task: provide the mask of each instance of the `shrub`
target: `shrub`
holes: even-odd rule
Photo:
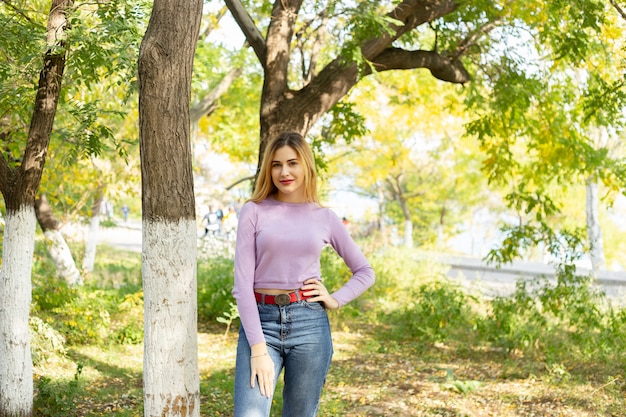
[[[232,294],[234,275],[234,260],[226,258],[215,257],[203,259],[198,262],[197,278],[198,282],[198,318],[199,322],[214,322],[226,312],[231,312],[231,305],[234,301]]]
[[[550,363],[575,362],[592,358],[596,360],[609,360],[620,357],[620,352],[626,342],[626,314],[623,309],[609,306],[603,293],[596,288],[591,277],[575,275],[572,269],[565,268],[558,271],[555,281],[542,277],[527,281],[521,280],[517,282],[516,292],[510,297],[498,297],[491,302],[491,311],[482,323],[483,337],[498,347],[503,347],[508,351],[517,350],[536,357],[544,358]],[[620,359],[623,367],[624,360]]]
[[[31,349],[33,365],[37,366],[44,362],[49,358],[59,355],[65,355],[65,340],[63,336],[51,326],[39,318],[37,317],[29,317],[29,324],[31,339]]]
[[[410,301],[403,305],[389,315],[388,321],[393,320],[395,324],[395,330],[402,333],[407,337],[416,338],[425,343],[442,342],[453,340],[460,341],[475,331],[478,318],[477,314],[472,310],[471,303],[473,299],[454,283],[444,278],[421,284],[415,289],[405,290],[409,295]]]

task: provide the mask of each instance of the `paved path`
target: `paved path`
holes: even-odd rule
[[[419,252],[418,259],[429,259],[451,266],[447,274],[451,278],[457,280],[465,287],[475,289],[488,296],[504,296],[512,294],[518,280],[523,279],[528,280],[542,276],[552,280],[556,274],[553,266],[536,262],[516,261],[509,265],[504,265],[499,268],[487,265],[482,259],[468,257]],[[609,299],[622,305],[626,305],[626,272],[600,271],[597,276],[597,284],[606,294]],[[579,268],[578,272],[583,275],[588,275],[590,271]]]
[[[135,252],[141,252],[142,248],[142,233],[140,224],[129,223],[127,224],[122,224],[117,227],[110,228],[100,227],[98,234],[98,243],[106,243],[114,247]]]

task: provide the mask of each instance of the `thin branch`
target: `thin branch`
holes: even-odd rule
[[[610,0],[610,2],[617,11],[621,16],[625,21],[626,19],[626,14],[623,9],[619,6],[615,0]]]
[[[223,6],[214,14],[215,20],[213,21],[212,19],[202,33],[200,34],[199,39],[204,39],[206,38],[210,35],[212,31],[216,29],[220,21],[223,17],[228,9],[227,6]]]
[[[255,179],[255,175],[253,175],[251,176],[245,177],[238,180],[230,185],[226,187],[227,192],[228,191],[236,186],[241,183],[246,181],[250,181]]]
[[[208,93],[206,97],[190,109],[190,118],[191,124],[195,124],[204,116],[215,109],[215,103],[228,89],[237,78],[243,73],[243,67],[237,67],[228,72],[217,85]]]
[[[265,69],[266,63],[267,51],[267,47],[263,36],[256,26],[253,20],[239,0],[224,0],[233,17],[239,26],[257,56],[261,64]]]
[[[35,26],[43,27],[42,25],[38,24],[32,20],[29,16],[24,13],[24,11],[14,6],[10,0],[2,0],[3,4],[4,3],[18,15],[25,19],[27,22]]]
[[[503,23],[504,19],[498,18],[493,21],[489,22],[481,27],[477,30],[472,33],[467,37],[461,41],[455,50],[452,54],[452,58],[456,60],[462,55],[466,53],[468,49],[476,44],[480,38],[481,38]]]

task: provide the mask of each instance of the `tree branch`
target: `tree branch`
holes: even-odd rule
[[[291,57],[291,44],[294,33],[294,29],[299,11],[303,0],[280,0],[275,2],[270,22],[267,33],[267,57],[266,70],[268,74],[272,74],[271,78],[265,77],[265,82],[263,86],[263,93],[267,98],[274,97],[278,98],[288,89],[288,83],[289,65]]]
[[[487,34],[500,25],[503,21],[503,19],[499,18],[487,23],[471,34],[462,41],[461,41],[457,47],[451,55],[453,60],[457,60],[461,55],[465,54],[470,47],[474,46],[477,42],[483,35]]]
[[[0,154],[0,190],[7,190],[9,186],[10,180],[12,173],[12,171],[7,161],[6,160],[4,155]]]
[[[428,69],[434,77],[443,81],[460,84],[463,84],[471,81],[471,77],[459,59],[442,55],[436,52],[419,50],[415,51],[409,51],[397,48],[387,48],[372,61],[374,68],[378,71],[424,68]],[[366,71],[371,73],[371,70]]]
[[[204,39],[208,37],[212,32],[212,31],[216,29],[217,25],[223,17],[228,9],[227,6],[223,6],[211,17],[214,17],[214,22],[213,20],[209,22],[204,30],[199,34],[199,39]]]
[[[11,1],[7,0],[2,0],[2,2],[6,4],[7,7],[13,10],[16,14],[20,16],[29,23],[34,26],[40,27],[44,27],[39,24],[33,21],[29,16],[25,14],[23,10],[19,9],[13,5]]]
[[[457,2],[452,0],[429,1],[417,0],[405,0],[397,6],[394,10],[387,14],[387,17],[403,23],[403,25],[390,24],[389,27],[391,33],[387,33],[377,38],[366,41],[363,45],[362,50],[363,55],[367,60],[372,60],[390,46],[392,42],[408,32],[423,24],[444,16],[455,10],[458,6]]]
[[[248,42],[252,47],[259,61],[264,68],[266,67],[267,59],[267,47],[263,36],[246,10],[239,0],[225,0],[226,5],[245,36]]]
[[[238,67],[233,69],[223,77],[221,81],[199,102],[190,109],[190,121],[192,125],[196,123],[204,116],[215,110],[215,103],[228,89],[233,82],[243,73],[243,67]]]
[[[250,181],[254,180],[256,176],[254,175],[246,177],[245,177],[238,180],[226,187],[227,192],[228,191],[239,184],[246,181]]]
[[[625,21],[626,19],[626,14],[624,11],[615,0],[610,0],[610,2],[617,11],[621,16]]]

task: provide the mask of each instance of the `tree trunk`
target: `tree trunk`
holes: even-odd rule
[[[385,210],[384,212],[385,202],[384,191],[382,185],[378,185],[378,226],[384,246],[387,246],[389,243],[389,239],[385,217]]]
[[[83,269],[87,272],[93,272],[94,268],[97,249],[97,239],[99,231],[100,217],[101,208],[103,200],[102,186],[99,184],[92,207],[92,210],[89,229],[87,234],[84,258],[83,259]]]
[[[35,202],[35,212],[37,220],[47,240],[47,249],[50,256],[55,264],[59,277],[67,282],[68,285],[82,285],[82,281],[81,277],[66,241],[59,228],[59,223],[54,217],[52,210],[45,195],[41,195]]]
[[[1,292],[0,297],[0,416],[13,417],[31,416],[33,403],[33,374],[28,321],[32,287],[31,280],[36,224],[34,209],[24,204],[20,210],[8,210],[6,215],[2,257],[2,267],[0,271]]]
[[[197,296],[196,265],[197,241],[190,138],[190,118],[189,109],[193,60],[202,14],[202,0],[193,0],[184,4],[171,0],[155,0],[149,24],[140,48],[139,65],[140,153],[141,157],[142,191],[143,260],[142,273],[144,292],[144,413],[145,417],[199,416],[200,407],[199,378],[197,351]]]
[[[404,198],[400,197],[398,200],[405,218],[404,227],[404,246],[407,248],[413,248],[414,244],[413,237],[413,227],[410,210],[408,206],[408,202]]]
[[[40,184],[59,98],[66,57],[65,39],[66,13],[71,4],[71,0],[52,0],[47,28],[47,44],[50,49],[45,53],[39,80],[28,137],[21,162],[12,168],[4,157],[0,157],[0,189],[5,200],[6,211],[6,224],[3,243],[2,266],[0,273],[0,417],[30,417],[33,412],[33,381],[28,322],[31,299],[31,281],[36,223],[34,208],[35,197]]]
[[[598,192],[598,185],[595,176],[592,176],[587,179],[586,186],[586,215],[587,231],[590,247],[590,255],[592,266],[592,271],[595,275],[600,270],[605,268],[605,259],[604,255],[602,234],[599,221],[598,210],[599,203]]]

